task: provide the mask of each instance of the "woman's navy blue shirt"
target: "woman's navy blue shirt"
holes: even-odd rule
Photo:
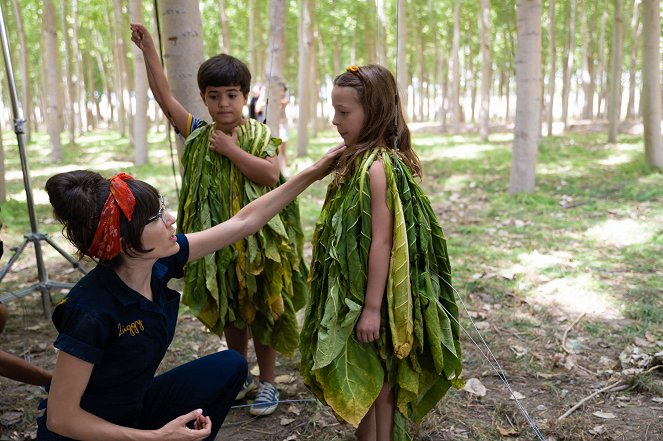
[[[142,408],[143,399],[174,335],[177,319],[180,296],[178,292],[166,287],[170,278],[181,278],[189,255],[188,241],[184,235],[176,235],[181,249],[175,255],[160,259],[155,264],[152,270],[151,285],[153,297],[151,301],[127,286],[110,266],[99,265],[82,278],[56,307],[52,319],[59,333],[54,345],[60,350],[94,365],[90,379],[81,399],[81,408],[107,421],[124,426],[135,427]],[[45,429],[45,415],[39,420],[40,429]]]

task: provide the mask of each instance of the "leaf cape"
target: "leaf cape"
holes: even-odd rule
[[[182,300],[208,329],[221,337],[225,326],[232,324],[241,329],[251,325],[253,337],[283,354],[291,355],[298,345],[298,329],[295,313],[305,305],[308,294],[307,280],[308,272],[303,256],[303,234],[300,221],[298,203],[294,201],[257,233],[215,253],[187,264],[184,279],[185,283]],[[205,125],[192,133],[187,139],[182,160],[184,171],[178,211],[178,232],[194,232],[209,228],[229,219],[244,206],[270,190],[247,179],[229,159],[209,150],[209,138],[215,129],[213,125]],[[249,120],[238,128],[238,145],[247,152],[262,158],[276,156],[280,139],[271,137],[271,132],[267,126],[254,120]],[[278,186],[286,181],[281,174]]]
[[[429,201],[402,160],[392,157],[384,148],[366,152],[357,162],[354,174],[335,189],[330,186],[313,238],[313,253],[311,265],[311,294],[301,335],[301,372],[305,383],[319,400],[330,406],[339,418],[357,426],[376,399],[384,382],[388,381],[395,392],[397,410],[394,425],[394,440],[408,440],[406,419],[419,422],[447,392],[453,378],[461,373],[461,354],[458,325],[451,317],[458,319],[458,310],[451,285],[451,273],[444,236]],[[367,283],[368,259],[371,240],[371,225],[369,167],[381,155],[387,180],[387,203],[395,221],[387,287],[383,301],[380,339],[372,344],[359,343],[355,336],[355,327],[361,312]]]

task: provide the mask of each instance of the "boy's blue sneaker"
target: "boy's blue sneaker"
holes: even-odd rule
[[[241,400],[250,392],[256,389],[257,387],[256,383],[253,378],[251,374],[249,373],[246,378],[241,390],[239,392],[236,397],[236,400]]]
[[[279,393],[276,387],[272,383],[266,382],[261,382],[256,399],[248,412],[252,415],[263,416],[272,414],[278,406],[279,397]]]

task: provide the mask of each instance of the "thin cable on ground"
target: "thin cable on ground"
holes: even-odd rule
[[[524,418],[539,440],[545,441],[545,438],[538,427],[536,423],[531,417],[515,394],[511,386],[503,369],[478,329],[467,308],[459,292],[450,284],[446,280],[442,279],[454,292],[460,300],[461,304],[481,341],[493,360],[490,359],[462,324],[443,306],[438,299],[435,299],[436,302],[446,313],[460,328],[471,341],[479,350],[481,354],[486,360],[497,375],[507,388]]]
[[[263,402],[259,403],[259,405],[268,405],[277,404],[289,403],[312,402],[316,402],[319,400],[312,398],[307,399],[299,399],[283,400]],[[231,406],[231,409],[238,409],[247,407],[251,407],[255,405],[255,403],[250,403],[252,404],[248,404]]]

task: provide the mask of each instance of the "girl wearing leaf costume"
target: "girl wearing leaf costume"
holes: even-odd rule
[[[142,24],[131,24],[132,40],[144,53],[150,86],[157,102],[173,124],[186,139],[182,162],[184,171],[178,213],[178,232],[188,233],[202,230],[229,219],[243,207],[285,181],[279,170],[277,157],[280,140],[272,137],[269,127],[254,120],[243,120],[243,109],[247,102],[251,75],[246,65],[230,55],[222,54],[208,59],[199,68],[198,81],[201,97],[215,123],[209,125],[189,113],[172,95],[151,37]],[[253,338],[261,379],[257,397],[249,412],[255,415],[268,415],[276,410],[279,395],[274,383],[276,351],[290,356],[298,346],[298,328],[295,313],[305,305],[308,293],[307,270],[303,257],[303,237],[297,204],[295,200],[257,233],[247,238],[187,266],[182,300],[208,329],[220,336],[224,334],[230,348],[236,350],[246,357],[249,335]],[[236,399],[241,399],[256,386],[250,374]]]
[[[301,372],[307,385],[318,399],[330,406],[338,417],[357,427],[357,438],[362,441],[405,440],[410,438],[406,429],[407,419],[418,423],[446,393],[452,381],[461,371],[461,354],[459,342],[458,312],[453,293],[445,238],[427,198],[413,177],[421,174],[420,162],[411,147],[409,131],[396,104],[397,90],[393,75],[380,65],[352,66],[335,79],[331,100],[335,111],[333,122],[348,148],[340,159],[335,178],[330,185],[314,235],[311,269],[311,295],[301,336]],[[393,148],[396,135],[398,150]]]

